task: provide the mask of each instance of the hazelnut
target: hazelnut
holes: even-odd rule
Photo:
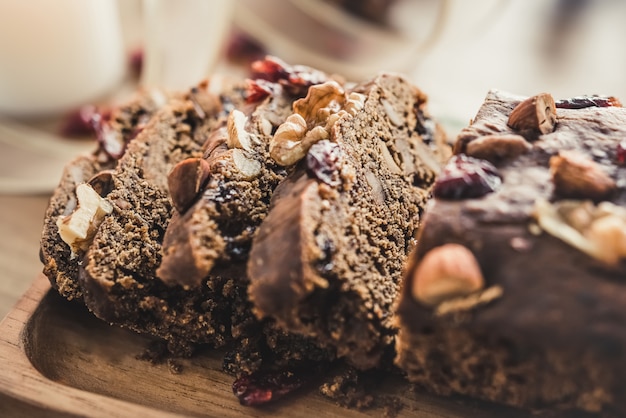
[[[60,216],[57,221],[57,226],[61,239],[70,246],[73,255],[79,251],[86,251],[104,218],[113,211],[113,206],[110,202],[103,198],[86,182],[77,186],[76,190],[76,194],[78,205],[75,211],[71,214],[67,216]]]
[[[113,176],[114,170],[103,170],[95,175],[87,182],[94,190],[98,195],[102,197],[106,197],[114,188]]]
[[[613,215],[608,215],[599,218],[592,222],[585,235],[588,239],[596,244],[599,248],[598,254],[601,256],[602,260],[610,264],[617,264],[621,258],[626,258],[626,219]]]
[[[602,170],[601,166],[583,154],[575,151],[562,151],[557,155],[550,158],[550,167],[554,186],[556,194],[563,197],[590,199],[597,201],[608,198],[614,191],[617,187],[615,182],[607,173]]]
[[[472,252],[467,248],[458,244],[446,244],[429,251],[420,262],[412,277],[412,296],[421,303],[428,306],[435,306],[446,300],[462,296],[466,296],[482,289],[485,283],[478,263]]]
[[[521,135],[487,135],[476,139],[470,142],[466,146],[466,154],[472,157],[487,160],[493,163],[503,159],[514,158],[526,153],[532,148],[531,144]]]
[[[199,158],[188,158],[178,163],[168,175],[168,186],[172,202],[177,211],[182,214],[189,209],[207,182],[210,176],[210,165],[206,160]]]
[[[511,113],[508,120],[507,125],[513,129],[520,132],[529,132],[547,134],[553,132],[556,124],[556,109],[553,97],[547,93],[542,93],[531,97],[523,101],[516,106]]]

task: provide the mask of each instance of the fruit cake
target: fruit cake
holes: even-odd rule
[[[248,265],[249,286],[248,293],[257,316],[273,318],[280,328],[312,338],[322,347],[329,347],[355,367],[365,369],[380,366],[384,355],[392,348],[396,330],[392,322],[391,306],[398,293],[403,264],[414,243],[414,235],[420,222],[420,215],[441,163],[447,156],[446,138],[427,113],[425,95],[404,78],[393,74],[383,74],[347,91],[329,83],[311,87],[306,98],[294,104],[294,113],[274,134],[270,151],[273,157],[282,164],[295,164],[294,168],[273,194],[268,215],[253,238]],[[315,135],[316,131],[322,132],[306,153],[298,146]],[[337,114],[326,109],[342,109]]]
[[[44,273],[50,280],[53,287],[63,296],[68,299],[82,299],[82,290],[78,284],[78,256],[59,236],[57,222],[59,217],[69,215],[77,206],[75,189],[80,184],[88,182],[93,176],[102,171],[112,169],[125,150],[126,144],[136,136],[155,112],[169,100],[168,95],[158,90],[140,91],[129,101],[104,114],[95,113],[92,122],[97,133],[98,147],[94,153],[77,157],[64,168],[59,185],[52,194],[45,216],[40,251],[40,257],[44,267]]]
[[[167,174],[176,163],[188,157],[202,155],[202,146],[212,128],[224,114],[225,102],[229,107],[233,101],[243,101],[243,87],[235,86],[223,99],[210,92],[206,82],[183,94],[174,95],[156,111],[144,114],[147,118],[127,118],[128,122],[122,126],[116,123],[120,118],[113,118],[99,131],[100,151],[105,157],[103,163],[96,157],[80,157],[78,162],[69,166],[52,200],[46,217],[42,243],[45,272],[60,293],[69,299],[79,296],[94,314],[105,321],[164,338],[168,341],[174,350],[187,346],[185,335],[192,342],[209,338],[210,328],[201,316],[207,309],[198,295],[190,299],[182,291],[170,289],[156,278],[155,271],[160,261],[161,240],[173,209],[168,191]],[[120,146],[113,144],[120,137],[124,138]],[[126,137],[132,131],[135,135]]]
[[[397,308],[398,339],[396,363],[406,371],[409,380],[437,394],[461,394],[520,407],[536,409],[600,411],[608,416],[626,415],[626,389],[621,380],[626,370],[626,289],[626,111],[614,97],[585,96],[555,101],[549,93],[523,98],[496,90],[489,92],[475,119],[461,132],[454,146],[454,155],[439,176],[433,188],[434,199],[427,204],[416,250],[411,254]]]

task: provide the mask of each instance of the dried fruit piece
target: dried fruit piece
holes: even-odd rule
[[[559,100],[555,102],[556,108],[573,109],[578,109],[590,107],[622,107],[620,100],[613,96],[600,96],[594,95],[592,96],[579,96],[571,98]]]
[[[617,159],[617,163],[620,165],[626,165],[626,140],[623,140],[618,144],[617,149],[616,157]]]
[[[269,56],[262,60],[253,62],[251,66],[252,72],[252,78],[266,80],[275,83],[279,83],[290,93],[296,96],[301,96],[307,93],[310,86],[326,82],[328,78],[324,72],[305,66],[296,65],[292,67],[276,57]]]
[[[322,140],[312,145],[306,157],[306,161],[307,173],[311,176],[331,186],[338,186],[341,182],[339,174],[340,169],[341,151],[340,147],[335,143],[328,140]]]
[[[66,114],[62,121],[62,125],[60,129],[60,134],[65,137],[72,138],[95,135],[94,123],[93,122],[94,117],[98,112],[95,106],[91,105],[85,105]]]
[[[472,252],[467,248],[458,244],[445,244],[431,250],[426,254],[413,274],[411,285],[412,295],[419,302],[428,306],[435,306],[446,300],[461,296],[466,296],[480,290],[484,287],[484,280],[478,263]]]
[[[452,157],[442,171],[434,185],[433,190],[434,197],[445,199],[460,199],[481,197],[496,190],[501,184],[501,177],[497,170],[492,164],[487,161],[474,158],[461,154]]]
[[[312,370],[307,372],[305,368],[300,368],[293,370],[286,370],[258,372],[249,375],[245,375],[236,380],[232,386],[233,392],[243,406],[259,406],[281,398],[290,393],[299,389],[309,381],[316,373],[316,368],[312,365]]]
[[[546,93],[542,93],[531,97],[523,101],[516,106],[511,113],[508,120],[507,125],[513,129],[522,133],[528,132],[545,134],[553,132],[556,124],[556,110],[554,100],[550,94]]]
[[[274,83],[261,79],[255,80],[248,80],[247,85],[245,97],[246,97],[246,103],[250,104],[259,102],[272,95],[275,95],[280,87]]]
[[[602,200],[610,196],[617,187],[615,181],[603,170],[599,164],[589,158],[585,155],[575,151],[562,151],[557,155],[550,158],[550,168],[556,194],[563,197],[576,198],[585,198],[597,201]]]

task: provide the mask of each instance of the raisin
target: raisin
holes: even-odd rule
[[[610,96],[599,96],[595,95],[593,96],[580,96],[556,101],[554,105],[558,108],[571,109],[580,109],[590,107],[622,107],[621,102],[616,97]]]
[[[339,174],[341,155],[341,149],[337,144],[327,140],[322,140],[312,145],[306,157],[306,169],[309,176],[313,177],[331,186],[336,186],[341,183]]]
[[[626,164],[626,140],[622,140],[617,146],[617,163],[620,165],[625,166]]]
[[[478,159],[461,154],[452,157],[442,171],[433,188],[433,196],[437,198],[454,200],[468,198],[475,198],[483,196],[498,189],[501,184],[501,177],[497,170],[492,164],[485,160]]]

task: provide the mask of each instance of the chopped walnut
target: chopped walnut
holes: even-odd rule
[[[335,81],[328,81],[324,83],[311,86],[306,97],[298,100],[293,104],[294,114],[290,115],[284,123],[279,126],[270,142],[270,156],[280,165],[286,166],[294,164],[305,156],[311,146],[319,140],[330,138],[330,133],[333,126],[343,115],[354,115],[364,106],[365,96],[354,92],[346,96],[345,90]]]
[[[79,252],[87,250],[98,228],[106,216],[113,211],[113,206],[109,201],[101,197],[88,183],[84,183],[77,186],[76,191],[78,206],[74,212],[67,216],[59,216],[57,223],[59,234],[62,240],[69,245],[72,251],[72,258]]]

